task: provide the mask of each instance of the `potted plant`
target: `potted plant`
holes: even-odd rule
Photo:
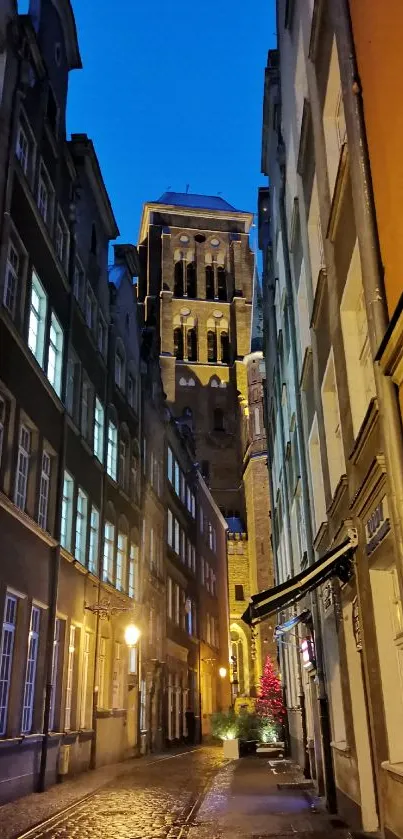
[[[213,736],[223,741],[224,757],[228,759],[235,759],[239,758],[238,718],[233,709],[225,712],[222,711],[214,713],[211,718],[211,729]]]

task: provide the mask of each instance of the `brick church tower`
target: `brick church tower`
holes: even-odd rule
[[[144,320],[158,329],[161,369],[165,393],[174,416],[191,426],[195,440],[198,463],[216,501],[228,522],[228,565],[232,650],[234,666],[233,677],[241,695],[254,695],[266,652],[263,631],[258,630],[254,638],[240,619],[251,594],[271,584],[273,575],[269,528],[269,497],[262,401],[261,364],[252,350],[251,335],[254,289],[254,256],[250,248],[249,233],[253,218],[251,213],[238,211],[220,197],[167,192],[157,201],[144,204],[139,240],[139,250],[142,267],[138,290],[139,303],[144,307]],[[261,423],[256,426],[257,408]]]

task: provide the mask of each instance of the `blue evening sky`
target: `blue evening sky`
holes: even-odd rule
[[[158,198],[165,190],[185,191],[188,183],[192,192],[220,194],[237,208],[256,211],[257,187],[265,182],[259,170],[264,72],[268,49],[275,45],[274,0],[258,0],[250,7],[240,0],[205,0],[200,4],[183,0],[144,2],[128,0],[72,0],[84,70],[71,72],[68,123],[69,132],[85,132],[93,139],[123,240],[136,242],[143,202]]]

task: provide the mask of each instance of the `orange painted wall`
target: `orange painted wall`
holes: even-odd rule
[[[382,259],[385,270],[385,284],[390,317],[403,291],[403,41],[403,0],[350,0],[350,7],[359,73],[362,87],[366,125]]]

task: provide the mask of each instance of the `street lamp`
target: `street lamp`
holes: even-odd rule
[[[125,630],[125,639],[126,645],[130,648],[134,647],[138,643],[141,633],[140,629],[134,624],[129,624]]]
[[[227,670],[225,667],[221,666],[219,669],[219,676],[223,679],[225,678],[227,674]]]

